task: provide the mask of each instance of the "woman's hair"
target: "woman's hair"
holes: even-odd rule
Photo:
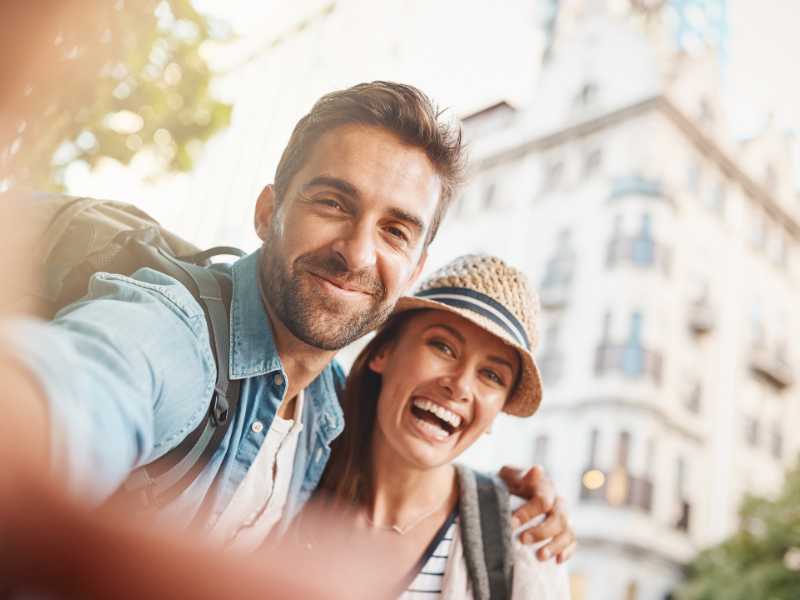
[[[330,500],[347,504],[358,504],[364,502],[371,488],[371,470],[372,438],[376,423],[377,406],[382,384],[381,375],[371,370],[368,363],[383,349],[396,341],[410,317],[419,314],[421,310],[411,310],[399,314],[389,319],[360,353],[350,369],[342,399],[345,427],[343,434],[332,443],[332,455],[318,489]]]

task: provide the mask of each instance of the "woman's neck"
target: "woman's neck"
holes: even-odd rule
[[[414,524],[415,519],[440,513],[448,514],[457,501],[457,491],[455,469],[449,464],[427,469],[422,469],[411,464],[395,453],[384,440],[380,439],[380,435],[377,431],[372,446],[372,471],[371,475],[372,493],[365,506],[369,520],[375,525],[382,528],[394,526],[404,528]]]

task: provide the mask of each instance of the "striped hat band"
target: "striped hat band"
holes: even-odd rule
[[[416,297],[433,300],[452,307],[471,311],[490,320],[507,332],[518,344],[530,351],[530,342],[522,324],[507,308],[489,296],[475,290],[461,287],[440,287],[426,289],[415,294]]]

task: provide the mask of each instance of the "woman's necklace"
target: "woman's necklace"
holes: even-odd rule
[[[434,509],[424,513],[417,517],[409,523],[402,527],[396,524],[390,525],[382,525],[374,523],[368,516],[366,519],[370,526],[374,528],[388,531],[392,531],[400,535],[404,535],[415,527],[440,510],[449,502],[450,498],[449,495],[442,504],[437,505]]]

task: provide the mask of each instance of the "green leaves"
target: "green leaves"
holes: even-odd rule
[[[677,600],[793,600],[800,597],[800,464],[788,473],[782,494],[774,500],[754,497],[745,498],[740,511],[740,529],[726,541],[701,553],[689,566],[687,581],[677,593]]]
[[[64,169],[73,161],[83,161],[93,167],[105,156],[127,165],[138,152],[149,151],[156,157],[157,173],[191,170],[196,147],[230,123],[231,106],[215,99],[210,92],[212,73],[199,50],[206,41],[223,41],[231,35],[222,23],[212,22],[196,11],[189,0],[111,0],[93,4],[91,11],[60,24],[58,33],[43,53],[48,67],[36,73],[22,91],[25,109],[18,119],[18,134],[0,158],[8,166],[12,183],[42,189],[62,189]]]

